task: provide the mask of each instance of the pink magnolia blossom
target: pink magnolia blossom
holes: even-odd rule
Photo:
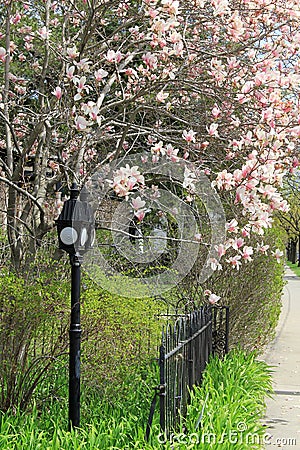
[[[106,53],[106,58],[108,62],[113,63],[118,63],[122,60],[123,56],[121,52],[119,51],[115,52],[114,50],[108,50],[107,55]]]
[[[219,246],[215,246],[216,251],[217,249],[218,255],[220,258],[225,255],[227,250],[226,249],[225,245],[221,244],[217,245]]]
[[[188,130],[184,130],[182,134],[183,139],[187,140],[185,141],[189,143],[191,142],[195,142],[196,140],[195,138],[196,132],[195,132],[192,130],[186,131]]]
[[[245,94],[249,93],[253,87],[254,83],[253,81],[247,81],[243,86],[241,90],[242,93]]]
[[[113,188],[117,195],[121,197],[127,197],[128,193],[132,190],[144,185],[144,176],[140,172],[137,166],[130,167],[127,163],[126,166],[121,168],[117,170],[114,176],[112,183]]]
[[[177,15],[179,11],[179,1],[175,0],[162,0],[161,4],[162,2],[163,7],[167,9],[169,14],[172,15]]]
[[[253,255],[253,248],[250,246],[244,246],[241,252],[242,257],[244,261],[252,261],[251,255]]]
[[[221,298],[221,297],[216,295],[216,294],[211,293],[209,296],[208,300],[210,304],[214,304],[213,305],[217,303]]]
[[[1,47],[0,48],[0,60],[3,62],[5,62],[6,57],[7,53],[5,48]]]
[[[242,264],[240,260],[241,260],[241,256],[240,255],[236,255],[232,257],[231,257],[226,260],[232,267],[238,270],[240,270],[239,269],[241,265]]]
[[[155,69],[157,68],[157,64],[158,62],[157,57],[153,54],[149,52],[148,52],[142,56],[142,58],[145,63],[148,67],[150,69]]]
[[[84,113],[85,115],[89,115],[89,116],[93,121],[97,121],[97,122],[100,126],[101,122],[101,116],[99,116],[99,108],[97,104],[91,101],[87,102],[89,103],[84,103],[81,105],[81,109]]]
[[[77,130],[80,131],[86,130],[89,124],[89,122],[84,118],[86,117],[81,116],[77,116],[75,120],[75,125]]]
[[[79,53],[76,47],[77,46],[72,46],[74,47],[67,48],[67,54],[70,59],[76,59],[79,55]]]
[[[169,93],[162,91],[160,91],[156,96],[156,100],[161,103],[165,103],[165,100],[169,97]]]
[[[89,93],[90,89],[90,86],[85,84],[86,82],[86,76],[83,76],[79,78],[75,76],[73,79],[73,82],[74,84],[77,88],[77,93],[74,97],[75,102],[76,101],[81,100],[82,96],[83,96],[84,92]]]
[[[210,136],[214,137],[218,137],[219,136],[218,133],[218,124],[214,123],[212,123],[208,128],[207,126],[207,130]]]
[[[57,86],[54,91],[50,92],[59,100],[60,100],[62,96],[62,91],[60,87],[61,86]]]
[[[51,33],[51,31],[44,26],[45,27],[40,28],[37,32],[38,35],[44,40],[48,39]]]
[[[138,210],[134,212],[134,216],[138,218],[137,219],[141,222],[144,219],[145,215],[145,210]]]
[[[174,32],[173,30],[169,37],[170,40],[173,44],[178,43],[182,41],[182,37],[181,33],[178,33],[178,32],[174,30]]]
[[[165,155],[166,151],[166,150],[162,141],[160,141],[156,143],[151,147],[151,153],[155,155]]]
[[[218,16],[218,15],[222,17],[223,16],[229,12],[229,4],[228,0],[211,0],[211,3],[214,9],[214,15]]]
[[[244,243],[244,239],[240,237],[234,240],[232,244],[232,248],[236,250],[241,249],[239,248],[243,247]]]
[[[33,44],[29,43],[30,42],[25,42],[25,50],[29,51],[33,48]]]
[[[263,254],[267,254],[267,250],[268,251],[270,247],[269,245],[265,245],[263,242],[259,244],[257,244],[257,251],[261,252]]]
[[[178,41],[180,42],[176,42],[173,47],[174,51],[174,54],[177,56],[181,56],[183,54],[184,46],[183,41]]]
[[[144,200],[143,201],[139,195],[138,197],[137,197],[133,199],[132,200],[131,204],[134,210],[138,210],[143,208],[145,206],[146,202]]]
[[[232,37],[233,42],[238,42],[242,37],[245,33],[245,28],[243,22],[240,17],[238,12],[236,10],[231,17],[228,29],[229,33]]]
[[[215,184],[218,188],[219,189],[229,190],[234,186],[234,182],[233,175],[225,169],[223,171],[218,174],[217,178],[213,183],[214,186]]]
[[[76,67],[74,66],[68,66],[66,70],[66,75],[69,80],[72,80],[74,76],[74,74]]]
[[[96,81],[100,82],[101,81],[105,78],[107,77],[108,73],[108,72],[102,69],[98,69],[98,70],[94,72],[95,77]]]
[[[277,248],[276,250],[272,252],[272,254],[276,259],[279,264],[283,255],[283,251],[281,251]]]
[[[226,224],[226,228],[228,232],[235,233],[238,231],[238,223],[236,219],[232,219],[229,223]]]
[[[195,173],[191,171],[188,167],[185,167],[184,174],[184,179],[182,185],[183,188],[187,188],[191,191],[194,192],[195,190],[195,184],[197,181],[197,177]]]
[[[241,233],[242,237],[243,237],[245,238],[250,236],[249,230],[246,228],[242,228]]]
[[[209,265],[213,271],[220,270],[222,270],[222,266],[216,258],[209,258],[207,261],[207,265]]]
[[[219,118],[221,114],[221,110],[219,108],[217,104],[215,104],[214,108],[212,110],[212,115],[214,119],[215,119]]]
[[[91,62],[88,58],[84,58],[79,61],[80,62],[74,61],[75,66],[77,67],[78,71],[87,72],[89,72],[90,68]]]
[[[20,13],[18,11],[12,19],[12,23],[15,25],[20,22],[20,21],[22,17]]]

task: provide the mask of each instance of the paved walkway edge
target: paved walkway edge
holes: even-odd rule
[[[287,266],[285,274],[286,283],[282,299],[282,308],[279,321],[276,330],[276,335],[274,339],[266,349],[261,359],[267,362],[274,369],[273,378],[273,385],[275,393],[271,399],[266,399],[267,407],[266,416],[264,422],[267,426],[265,441],[265,449],[277,448],[292,449],[300,449],[300,279]]]

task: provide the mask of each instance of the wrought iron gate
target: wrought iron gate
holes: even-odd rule
[[[211,354],[222,356],[228,352],[229,312],[229,307],[204,306],[199,309],[185,316],[180,317],[172,324],[168,324],[163,332],[159,358],[160,376],[160,384],[157,389],[157,395],[160,400],[160,424],[161,430],[167,437],[172,430],[177,428],[181,416],[185,416],[189,399],[189,393],[193,386],[200,384],[205,367]],[[146,433],[148,439],[155,406],[155,400],[152,405]]]

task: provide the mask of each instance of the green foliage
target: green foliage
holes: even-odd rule
[[[145,366],[124,379],[127,393],[126,397],[115,391],[112,404],[99,397],[96,389],[90,389],[83,384],[81,430],[67,432],[67,405],[66,372],[60,371],[57,378],[57,383],[65,387],[61,391],[62,397],[58,399],[51,399],[39,414],[36,405],[28,415],[17,410],[13,415],[10,411],[0,414],[0,448],[4,450],[42,449],[87,450],[152,450],[160,448],[171,449],[189,449],[206,448],[231,450],[233,448],[241,449],[261,448],[250,443],[263,438],[264,429],[259,422],[264,412],[264,397],[271,389],[270,369],[262,362],[258,362],[253,353],[248,354],[240,350],[229,353],[222,361],[216,358],[211,359],[205,371],[202,386],[195,389],[192,394],[192,401],[189,407],[187,419],[183,422],[184,432],[172,435],[162,448],[163,437],[160,433],[158,422],[158,414],[156,414],[149,443],[145,442],[144,435],[154,387],[158,381],[157,364]],[[224,438],[223,444],[201,443],[201,436],[215,436],[215,440]],[[237,430],[238,444],[233,441],[236,437]],[[245,430],[240,431],[243,423]],[[198,445],[194,438],[198,436]]]
[[[263,362],[255,359],[255,353],[246,353],[240,350],[235,350],[228,354],[222,361],[217,358],[211,359],[204,374],[202,385],[193,391],[191,397],[191,404],[188,409],[188,413],[186,422],[187,434],[196,432],[199,436],[199,444],[192,448],[222,449],[229,450],[233,448],[242,450],[258,448],[263,448],[263,439],[265,430],[260,421],[264,417],[265,407],[265,397],[272,391],[271,372],[267,365]]]
[[[83,385],[82,392],[82,401],[81,430],[67,432],[67,389],[61,399],[52,399],[39,414],[35,405],[30,413],[24,414],[18,410],[13,414],[9,412],[0,414],[0,448],[4,450],[43,449],[63,450],[84,449],[106,449],[150,449],[154,447],[145,445],[144,438],[147,417],[153,392],[153,387],[157,382],[157,365],[148,365],[146,369],[138,370],[123,380],[127,387],[127,394],[126,399],[116,391],[113,400],[113,404],[101,399],[96,390],[92,390]],[[66,373],[61,372],[58,383],[66,387]]]
[[[0,332],[0,379],[2,388],[0,392],[0,410],[4,411],[10,408],[27,409],[33,396],[39,405],[50,396],[59,396],[54,385],[50,388],[44,389],[42,381],[45,376],[51,376],[54,380],[59,370],[63,370],[69,343],[68,332],[70,316],[70,276],[69,264],[65,267],[63,261],[57,262],[43,257],[35,266],[28,268],[27,273],[21,276],[2,268],[0,274],[0,307],[1,311]],[[116,387],[121,390],[122,382],[125,376],[134,372],[137,365],[141,366],[155,356],[161,327],[158,317],[165,305],[150,298],[123,298],[105,291],[83,275],[81,300],[82,326],[82,379],[86,385],[97,387],[99,396],[109,397]]]
[[[67,299],[67,287],[49,271],[42,274],[37,279],[32,273],[24,277],[19,277],[14,273],[2,269],[0,273],[0,307],[1,311],[0,332],[0,379],[1,383],[0,404],[0,409],[5,410],[11,407],[27,408],[37,384],[38,384],[45,375],[54,360],[66,351],[66,309],[62,299]]]
[[[300,223],[299,192],[299,172],[294,173],[296,174],[285,176],[283,187],[281,191],[284,199],[288,202],[289,206],[289,210],[286,212],[281,212],[279,210],[276,214],[276,218],[278,226],[279,227],[286,232],[286,237],[297,241],[299,237],[300,229]]]
[[[300,277],[300,267],[298,267],[298,263],[296,264],[290,263],[292,262],[287,261],[287,264],[298,277]]]
[[[262,254],[257,254],[252,261],[242,265],[238,272],[234,269],[224,265],[223,270],[216,272],[206,284],[206,288],[218,293],[222,296],[220,303],[230,306],[230,331],[229,336],[231,349],[240,345],[245,349],[251,350],[256,349],[261,350],[273,337],[278,320],[281,308],[281,297],[284,284],[283,277],[283,260],[279,264],[274,256]],[[264,243],[272,247],[276,246],[284,251],[284,246],[282,240],[282,232],[277,228],[272,228],[264,237]],[[252,242],[254,248],[257,242]]]
[[[82,293],[82,322],[84,331],[83,336],[82,362],[83,366],[83,377],[88,379],[91,384],[101,390],[102,394],[107,391],[108,395],[114,389],[115,385],[119,385],[124,375],[135,371],[136,366],[140,366],[150,359],[156,357],[157,347],[161,329],[161,324],[158,317],[165,307],[162,303],[151,298],[124,298],[103,290],[97,285],[86,278],[83,282],[85,288]]]

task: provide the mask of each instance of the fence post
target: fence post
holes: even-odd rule
[[[226,308],[226,321],[225,328],[226,326],[225,337],[225,353],[226,355],[229,351],[229,306],[224,307]]]
[[[187,376],[188,382],[188,387],[191,388],[193,384],[194,380],[194,351],[193,353],[194,347],[192,340],[187,347],[187,354],[188,374],[188,378]],[[194,332],[194,317],[191,312],[189,315],[189,332],[187,338],[191,338]]]
[[[161,432],[164,433],[164,437],[166,432],[165,411],[166,407],[165,403],[166,395],[165,391],[166,389],[165,368],[166,360],[165,362],[165,357],[166,351],[165,347],[164,336],[160,348],[159,366],[160,368],[160,387],[159,391],[160,399],[160,424]]]

